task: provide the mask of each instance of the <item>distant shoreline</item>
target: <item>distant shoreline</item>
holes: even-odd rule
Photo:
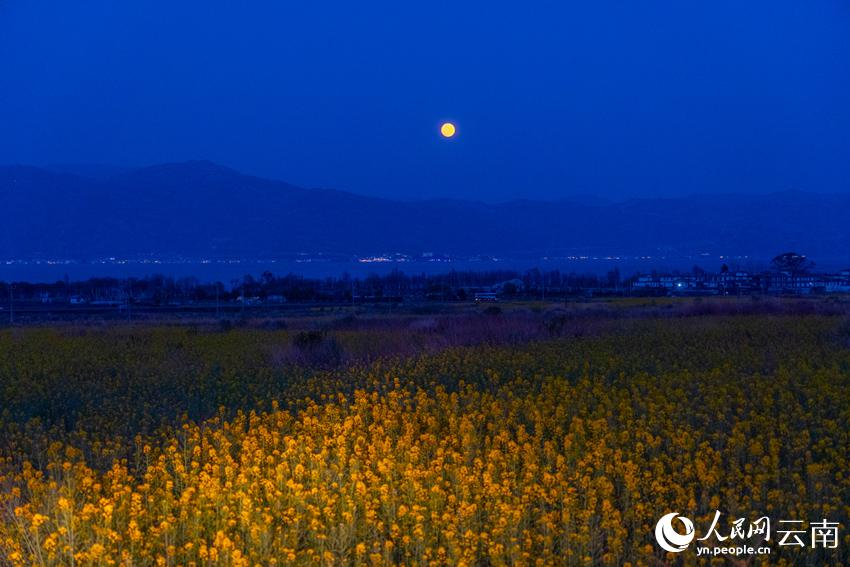
[[[303,260],[218,260],[212,261],[190,260],[183,261],[171,260],[154,261],[150,260],[106,261],[87,262],[34,260],[26,261],[0,261],[0,282],[51,283],[65,279],[78,280],[106,277],[119,278],[141,278],[159,275],[175,278],[194,278],[203,283],[221,282],[227,284],[246,275],[257,277],[267,271],[279,276],[289,274],[315,278],[341,277],[346,274],[363,277],[373,274],[382,275],[398,271],[407,274],[423,274],[432,275],[454,271],[482,272],[503,270],[524,271],[537,268],[549,271],[559,270],[566,273],[603,275],[616,267],[625,276],[650,271],[690,271],[695,265],[709,271],[717,270],[723,263],[751,270],[759,270],[768,266],[768,259],[757,260],[742,256],[647,257],[614,257],[589,256],[572,258],[461,259],[364,261],[314,258]],[[843,269],[850,266],[849,259],[843,262],[839,260],[821,260],[816,264],[819,269]]]

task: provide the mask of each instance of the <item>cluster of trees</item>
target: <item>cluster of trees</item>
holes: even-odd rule
[[[257,278],[250,275],[228,282],[204,283],[193,277],[175,278],[158,275],[142,278],[94,278],[83,281],[62,280],[54,283],[0,282],[0,298],[14,296],[15,301],[69,302],[73,297],[86,301],[117,301],[163,305],[176,303],[223,301],[275,301],[298,302],[323,301],[392,301],[404,299],[470,300],[476,291],[496,287],[503,297],[534,297],[576,293],[588,289],[615,289],[622,285],[619,271],[615,268],[605,276],[534,270],[522,272],[507,270],[475,272],[471,271],[455,271],[439,274],[406,274],[398,270],[382,275],[372,274],[362,278],[346,274],[340,277],[310,278],[293,274],[278,277],[267,271]]]
[[[387,273],[356,277],[346,274],[340,277],[311,278],[293,274],[278,277],[267,271],[258,277],[249,275],[226,282],[202,282],[196,277],[175,278],[158,275],[141,278],[93,278],[83,281],[71,281],[67,278],[54,283],[0,282],[0,297],[17,301],[67,302],[74,298],[87,302],[99,301],[126,302],[160,305],[221,301],[280,302],[306,302],[397,301],[405,299],[453,301],[473,299],[475,291],[494,290],[503,298],[552,298],[580,294],[591,290],[595,293],[618,292],[627,287],[636,276],[624,280],[616,267],[604,275],[564,273],[558,270],[544,271],[537,268],[523,272],[512,270],[470,271],[453,271],[437,274],[406,274],[398,270]],[[791,251],[777,256],[770,263],[774,271],[794,275],[806,274],[815,265],[805,256]],[[706,271],[696,265],[690,272],[694,275],[705,275]],[[724,263],[720,272],[731,271]]]

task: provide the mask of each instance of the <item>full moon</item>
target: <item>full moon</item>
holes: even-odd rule
[[[450,138],[454,136],[456,132],[456,128],[454,124],[450,122],[446,122],[441,125],[440,130],[442,136],[446,138]]]

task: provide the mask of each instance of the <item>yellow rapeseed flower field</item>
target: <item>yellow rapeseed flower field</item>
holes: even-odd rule
[[[838,549],[786,550],[758,560],[765,565],[845,565],[850,563],[850,358],[847,321],[837,317],[787,315],[609,320],[583,334],[527,343],[449,347],[412,357],[391,357],[328,367],[273,362],[276,347],[290,342],[291,332],[238,329],[223,333],[180,327],[93,329],[18,329],[0,334],[0,565],[132,565],[237,566],[298,565],[695,565],[703,561],[694,554],[669,555],[655,545],[653,527],[659,516],[674,509],[707,526],[716,508],[741,517],[761,513],[794,519],[830,519],[843,523]],[[342,347],[383,339],[378,331],[341,331],[334,337]]]

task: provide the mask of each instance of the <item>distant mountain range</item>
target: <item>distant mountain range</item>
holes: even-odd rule
[[[133,169],[40,168],[25,166],[0,166],[0,259],[52,258],[86,260],[105,257],[270,258],[301,252],[361,255],[393,253],[515,256],[520,255],[622,254],[721,254],[748,255],[764,259],[782,251],[795,250],[815,258],[850,259],[850,194],[823,194],[784,192],[765,195],[722,194],[613,202],[590,198],[545,202],[525,200],[496,204],[447,199],[408,202],[369,197],[336,190],[307,189],[247,175],[209,162],[194,161]]]

